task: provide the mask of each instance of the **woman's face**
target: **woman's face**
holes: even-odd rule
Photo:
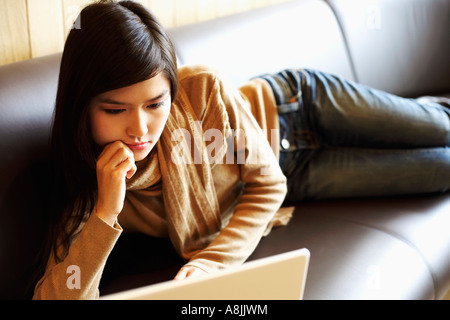
[[[135,161],[143,160],[150,152],[156,144],[161,135],[170,112],[171,100],[171,86],[170,82],[162,72],[152,78],[126,87],[113,90],[103,93],[93,98],[90,104],[90,121],[91,129],[94,141],[101,147],[113,142],[120,140],[130,148],[134,154]]]

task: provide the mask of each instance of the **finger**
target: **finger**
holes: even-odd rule
[[[121,147],[120,141],[114,141],[112,142],[107,144],[102,147],[102,151],[100,154],[100,156],[103,156],[108,153],[115,153],[116,150]]]
[[[125,147],[119,147],[112,156],[109,162],[109,164],[113,166],[114,167],[116,167],[120,165],[124,162],[128,160],[129,160],[131,161],[129,162],[134,164],[134,155],[132,151],[129,148]]]
[[[187,267],[182,267],[175,277],[174,280],[183,280],[187,278],[194,278],[205,274],[205,270],[204,272],[203,270],[193,266],[185,266]]]
[[[125,177],[131,178],[135,173],[137,169],[134,161],[134,157],[131,151],[123,148],[119,148],[109,161],[103,160],[97,162],[97,175],[100,182],[104,178],[109,179],[115,176],[117,178],[121,180],[127,178]]]
[[[134,159],[134,155],[131,149],[125,144],[122,141],[118,140],[104,146],[104,147],[101,153],[98,158],[98,161],[106,163],[110,162],[111,160],[118,151],[123,149],[127,151],[128,151],[129,155]]]
[[[127,179],[131,179],[133,177],[137,170],[137,167],[133,161],[133,165],[132,168],[128,171],[126,177],[127,175]]]
[[[177,281],[185,279],[187,275],[188,270],[185,268],[181,268],[175,277],[174,280],[178,280]]]
[[[119,164],[116,168],[120,173],[121,171],[121,176],[123,173],[123,177],[125,177],[129,179],[134,175],[137,169],[135,164],[133,160],[131,158],[127,158],[127,159]]]

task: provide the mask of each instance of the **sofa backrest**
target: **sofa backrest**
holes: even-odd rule
[[[327,0],[335,12],[342,27],[356,71],[358,81],[367,85],[399,95],[414,97],[426,94],[450,94],[450,62],[448,57],[450,53],[450,1],[444,0]]]
[[[0,188],[0,299],[9,299],[29,297],[25,290],[33,272],[33,260],[42,239],[42,226],[45,207],[44,202],[51,196],[46,192],[47,180],[45,160],[48,149],[49,132],[55,101],[60,54],[47,57],[29,60],[0,67],[0,169],[1,173]]]
[[[240,85],[252,77],[267,73],[276,72],[286,68],[312,68],[339,75],[354,81],[354,76],[339,25],[331,9],[323,0],[301,0],[262,8],[236,15],[172,29],[171,36],[174,41],[179,59],[181,64],[205,64],[216,68],[222,75],[236,85]]]

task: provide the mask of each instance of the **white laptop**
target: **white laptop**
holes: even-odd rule
[[[248,262],[242,265],[195,278],[178,281],[173,280],[103,296],[99,298],[107,300],[297,300],[302,299],[303,295],[309,262],[310,252],[306,249],[301,249]]]

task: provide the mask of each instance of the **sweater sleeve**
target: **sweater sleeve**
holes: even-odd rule
[[[53,254],[50,258],[44,276],[40,279],[35,288],[33,299],[69,300],[76,299],[95,299],[99,297],[99,292],[98,288],[101,276],[107,259],[122,231],[121,227],[117,223],[113,228],[96,215],[91,214],[83,226],[81,231],[76,239],[72,244],[66,257],[62,262],[56,263]]]
[[[217,99],[217,103],[225,104],[229,119],[230,126],[233,131],[233,141],[229,141],[228,148],[228,156],[232,152],[234,164],[239,166],[240,179],[244,184],[243,193],[228,224],[223,228],[215,239],[203,250],[197,253],[186,265],[194,266],[208,272],[212,270],[243,263],[254,250],[267,229],[271,227],[271,222],[282,203],[287,192],[286,179],[282,172],[277,159],[265,135],[251,113],[249,107],[238,91],[230,88],[223,84],[220,80],[216,79],[214,89]],[[231,158],[227,158],[228,163]]]

